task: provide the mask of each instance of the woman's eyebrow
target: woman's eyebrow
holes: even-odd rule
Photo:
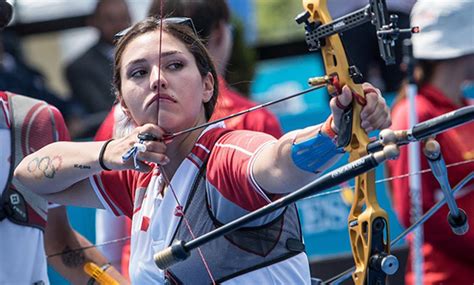
[[[163,58],[177,54],[182,54],[182,52],[177,50],[174,50],[170,51],[162,52],[161,57],[162,58]],[[141,58],[140,59],[136,59],[129,62],[126,66],[127,67],[137,64],[139,64],[147,61],[145,60],[147,59]]]
[[[128,63],[127,64],[126,66],[127,68],[136,64],[138,64],[146,62],[146,60],[142,58],[141,59],[137,59],[133,60]]]
[[[183,52],[176,50],[173,50],[171,51],[162,52],[161,54],[161,58],[167,57],[175,54],[180,54]]]

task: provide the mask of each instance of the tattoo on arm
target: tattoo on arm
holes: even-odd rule
[[[74,164],[74,168],[85,169],[91,169],[91,166],[78,164]]]
[[[85,261],[85,257],[84,250],[82,249],[77,249],[73,250],[68,246],[66,246],[61,255],[61,257],[63,264],[67,267],[75,267],[82,266],[82,265]]]
[[[27,170],[31,173],[38,179],[44,177],[52,179],[60,168],[62,164],[62,156],[56,156],[52,157],[48,156],[43,157],[36,157],[29,162],[27,166]]]

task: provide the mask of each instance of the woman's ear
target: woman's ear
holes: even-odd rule
[[[123,112],[127,117],[131,118],[131,115],[127,106],[122,96],[118,96],[118,100],[120,105]]]
[[[203,81],[203,103],[207,103],[211,99],[214,94],[214,86],[215,80],[211,72],[208,72]]]

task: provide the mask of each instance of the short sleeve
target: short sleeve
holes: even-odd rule
[[[238,206],[247,211],[251,211],[259,208],[272,201],[261,188],[257,184],[252,174],[252,168],[256,155],[265,145],[277,141],[273,137],[267,134],[249,131],[232,131],[222,136],[213,147],[208,163],[207,174],[208,183],[212,186],[212,191],[211,195],[217,195]]]
[[[136,175],[130,171],[104,171],[96,175],[91,176],[90,181],[93,188],[105,208],[117,216],[125,215],[131,218],[133,214],[133,187]]]

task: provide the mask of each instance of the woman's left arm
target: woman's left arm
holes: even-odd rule
[[[286,134],[275,143],[267,146],[258,153],[252,170],[255,178],[260,187],[271,193],[281,194],[292,192],[314,180],[317,176],[337,161],[343,151],[335,146],[334,137],[339,129],[338,123],[344,111],[344,106],[348,106],[352,100],[352,93],[348,87],[344,86],[342,94],[331,99],[330,104],[333,119],[329,118],[323,125],[318,125],[295,131]],[[387,128],[391,125],[390,112],[388,107],[379,90],[364,82],[363,87],[367,101],[361,113],[361,127],[367,132],[377,129]]]

